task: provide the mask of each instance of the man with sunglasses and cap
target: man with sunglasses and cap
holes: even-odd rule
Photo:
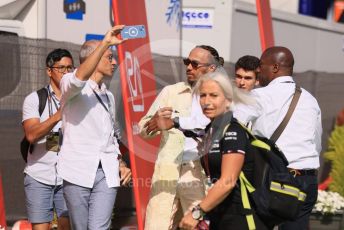
[[[205,176],[199,158],[197,147],[197,143],[194,139],[186,137],[182,131],[184,129],[203,128],[210,122],[203,114],[199,105],[199,99],[192,95],[193,88],[200,76],[215,70],[224,63],[223,59],[213,47],[204,45],[200,45],[191,50],[189,57],[183,60],[186,67],[186,81],[164,87],[157,97],[147,113],[139,122],[141,136],[145,138],[150,138],[155,136],[161,134],[160,148],[158,154],[152,179],[151,196],[146,211],[146,215],[145,230],[156,229],[157,226],[162,229],[175,229],[180,221],[182,216],[188,212],[202,200],[205,195]],[[199,127],[191,126],[196,123]]]

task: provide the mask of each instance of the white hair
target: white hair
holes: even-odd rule
[[[97,46],[100,42],[101,41],[95,40],[90,40],[88,41],[87,41],[82,45],[80,50],[79,55],[80,64],[84,62],[91,53],[95,50]]]
[[[195,94],[199,94],[200,93],[200,89],[203,83],[209,81],[213,81],[219,85],[219,86],[222,90],[226,99],[232,102],[231,107],[230,105],[230,110],[234,110],[233,109],[235,105],[240,103],[245,104],[254,104],[255,100],[245,91],[240,89],[231,81],[229,75],[228,77],[227,73],[223,67],[217,67],[216,71],[207,73],[201,76],[196,85],[194,89]]]

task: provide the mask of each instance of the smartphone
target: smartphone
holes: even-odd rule
[[[146,37],[146,33],[145,26],[143,25],[134,25],[132,26],[126,26],[122,29],[121,33],[122,39],[129,39],[142,38]]]

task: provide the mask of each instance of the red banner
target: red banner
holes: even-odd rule
[[[270,0],[256,0],[257,15],[258,19],[258,23],[260,35],[261,47],[263,53],[267,47],[268,48],[274,46],[274,37],[272,24],[271,11],[270,4]]]
[[[138,224],[138,228],[143,230],[144,224],[145,211],[149,197],[151,183],[151,178],[156,158],[157,147],[159,143],[158,139],[148,142],[140,137],[138,133],[138,122],[146,113],[156,96],[156,84],[153,69],[152,59],[149,41],[145,4],[145,0],[136,0],[134,4],[132,1],[112,0],[113,9],[115,24],[134,25],[145,25],[147,36],[146,38],[128,40],[123,44],[118,47],[119,63],[123,101],[127,138],[128,142],[127,147],[129,149],[131,168],[133,176],[133,186]]]
[[[4,201],[2,185],[2,178],[0,173],[0,229],[7,229],[6,224],[5,210]]]

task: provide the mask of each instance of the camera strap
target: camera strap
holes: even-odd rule
[[[56,100],[59,100],[55,97],[57,96],[54,96],[50,89],[50,85],[49,84],[46,88],[48,92],[48,102],[49,116],[50,118],[53,114],[52,107],[52,101],[53,101],[56,111],[59,109],[59,105],[57,104]]]

